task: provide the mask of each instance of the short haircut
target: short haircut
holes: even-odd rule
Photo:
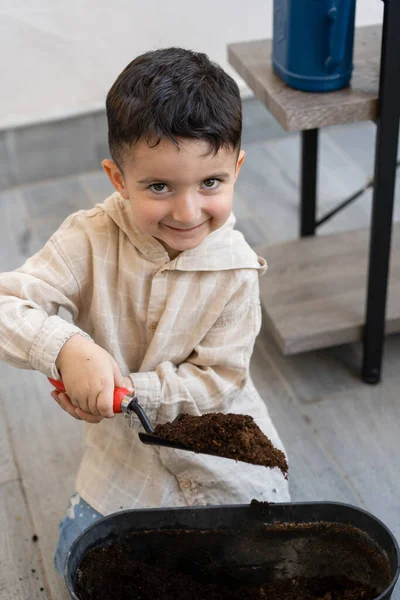
[[[124,155],[140,138],[144,138],[150,146],[157,146],[164,137],[178,145],[178,138],[191,138],[208,141],[211,152],[217,153],[221,148],[240,150],[242,126],[242,107],[239,89],[235,81],[218,65],[210,61],[206,54],[174,47],[148,52],[139,56],[127,65],[111,87],[106,100],[109,146],[112,159],[121,169]]]

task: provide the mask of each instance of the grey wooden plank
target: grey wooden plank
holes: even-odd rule
[[[320,218],[357,190],[366,184],[368,177],[362,168],[332,140],[322,131],[320,136],[318,174],[318,195],[317,212]],[[285,176],[292,181],[297,191],[296,196],[297,206],[299,206],[300,198],[300,165],[301,155],[300,140],[298,136],[265,143],[265,150]],[[317,230],[319,234],[350,230],[359,227],[369,226],[370,220],[371,205],[367,197],[363,196]]]
[[[400,399],[398,394],[393,394],[385,383],[378,386],[361,386],[357,389],[327,396],[320,402],[304,406],[304,409],[321,436],[345,471],[354,483],[369,510],[384,521],[392,530],[396,536],[400,537],[400,505],[398,501],[400,493],[400,481],[398,475],[398,442],[400,435],[400,422],[398,417],[400,410]]]
[[[1,215],[0,224],[0,271],[5,271],[14,269],[20,266],[30,254],[29,249],[29,220],[21,193],[18,189],[11,189],[0,194],[0,211]]]
[[[330,127],[325,130],[326,134],[338,145],[340,146],[344,153],[348,154],[352,159],[356,161],[368,176],[372,177],[374,173],[375,143],[376,139],[376,125],[372,122],[363,122]],[[400,144],[398,150],[398,159],[400,159]]]
[[[233,204],[233,211],[235,216],[238,220],[247,219],[252,219],[253,215],[245,199],[239,191],[238,187],[235,187],[234,191]]]
[[[251,219],[238,219],[235,228],[243,234],[248,244],[252,247],[257,246],[266,242],[266,235],[263,231],[259,226],[255,220]]]
[[[261,227],[266,230],[269,243],[297,238],[299,225],[300,179],[300,139],[296,135],[287,138],[255,144],[247,149],[247,155],[236,185],[238,192],[245,200],[249,208]],[[353,161],[333,142],[322,132],[320,150],[318,197],[318,212],[320,217],[366,183],[367,177],[357,163]],[[371,203],[369,197],[365,195],[321,227],[319,233],[345,231],[359,227],[369,226],[370,221]]]
[[[364,388],[365,384],[361,379],[360,369],[362,364],[362,343],[357,343],[340,346],[288,356],[283,355],[272,338],[264,322],[260,335],[271,359],[276,368],[282,375],[293,392],[301,403],[311,404],[321,401],[325,396]],[[400,382],[400,335],[396,334],[386,337],[383,366],[383,381],[394,393],[398,393]]]
[[[74,177],[44,182],[38,184],[20,188],[21,193],[26,206],[29,221],[25,235],[29,242],[29,251],[31,255],[40,249],[52,234],[69,215],[79,210],[91,208],[92,204],[78,178]]]
[[[0,271],[12,270],[20,266],[27,258],[40,249],[67,216],[82,208],[90,208],[92,203],[78,180],[72,178],[51,181],[26,187],[21,187],[8,190],[0,194],[0,208],[2,216],[0,223],[0,238],[1,242],[0,265]]]
[[[4,483],[17,480],[19,477],[13,454],[5,421],[1,404],[0,405],[0,485]]]
[[[249,144],[260,141],[274,139],[290,135],[284,129],[276,120],[261,102],[257,98],[253,97],[244,99],[242,103],[243,122],[242,139],[242,144],[245,149]]]
[[[229,44],[228,49],[228,58],[230,63],[237,71],[257,97],[270,111],[285,129],[291,131],[318,128],[341,123],[368,120],[376,118],[380,64],[381,25],[368,27],[360,27],[356,29],[354,50],[354,69],[351,85],[343,89],[327,94],[306,93],[295,90],[286,85],[273,71],[271,60],[271,40],[262,40]]]
[[[0,546],[0,596],[2,600],[45,600],[50,598],[41,567],[39,547],[40,538],[36,544],[32,538],[34,534],[24,500],[20,482],[14,481],[0,485],[0,527],[2,542]]]
[[[27,127],[23,127],[15,130],[15,147],[18,184],[28,184],[50,178],[64,177],[98,168],[98,161],[93,141],[91,116],[84,115],[77,117],[53,122],[41,123]]]
[[[93,170],[91,168],[100,169],[101,167],[101,161],[107,158],[111,158],[108,145],[108,130],[107,119],[105,110],[101,110],[88,115],[90,119],[92,144],[97,164],[93,168],[88,167],[85,171]]]
[[[115,191],[107,176],[103,170],[99,170],[90,173],[86,173],[80,176],[79,180],[89,199],[92,205],[103,202],[107,197]]]
[[[331,455],[328,447],[323,445],[314,431],[312,424],[305,417],[302,407],[279,372],[273,369],[268,350],[262,334],[257,340],[251,363],[251,375],[260,394],[267,406],[273,421],[285,446],[289,461],[289,483],[293,501],[309,501],[326,500],[346,502],[357,505],[362,504],[362,500],[357,494],[349,477],[344,477]]]
[[[91,204],[77,176],[41,182],[38,184],[20,188],[24,197],[29,215],[31,219],[42,219],[49,215],[54,216],[60,220],[64,219],[72,213],[81,209],[91,208]]]
[[[48,179],[68,176],[101,168],[101,160],[109,157],[107,133],[107,122],[105,110],[95,112],[64,119],[26,125],[0,132],[0,191],[15,185],[28,185]]]
[[[253,144],[247,148],[246,158],[236,183],[236,190],[246,203],[253,217],[257,219],[258,224],[266,234],[267,244],[296,238],[298,230],[298,191],[293,183],[279,167],[268,152],[267,145],[260,142],[260,144]]]
[[[352,232],[303,239],[276,245],[257,248],[258,254],[265,257],[270,265],[268,276],[261,279],[260,286],[262,302],[267,320],[275,337],[283,352],[289,354],[361,340],[364,322],[366,273],[368,250],[369,230],[360,229]],[[393,236],[386,325],[387,333],[400,331],[400,225],[395,224]]]
[[[367,176],[372,177],[374,170],[375,139],[376,135],[376,127],[374,123],[370,122],[362,122],[331,127],[325,130],[325,134],[337,144],[341,148],[344,153],[348,154],[351,158],[357,162]]]
[[[383,376],[384,380],[396,391],[400,388],[400,336],[399,334],[390,336],[385,340],[384,353]]]
[[[372,123],[359,123],[348,126],[342,126],[330,128],[325,132],[325,136],[333,141],[341,150],[344,156],[347,156],[350,161],[356,161],[367,176],[369,180],[373,179],[374,173],[375,147],[376,126]],[[400,221],[400,183],[399,168],[398,166],[395,189],[394,210],[394,221]],[[356,203],[365,207],[368,217],[368,224],[370,218],[372,202],[373,186],[356,201]],[[350,216],[346,208],[343,214],[350,219]],[[337,172],[342,176],[344,168]],[[398,156],[400,160],[400,145],[399,143]],[[362,187],[357,185],[356,189]],[[323,227],[320,231],[324,231]]]
[[[349,344],[287,356],[283,355],[264,322],[260,334],[272,362],[288,383],[287,384],[301,403],[312,403],[318,401],[327,394],[346,391],[365,385],[360,378],[360,372],[362,356],[361,343]]]
[[[15,185],[17,181],[15,166],[15,158],[12,145],[13,141],[13,132],[5,130],[0,132],[0,191],[5,190]]]
[[[16,370],[0,362],[0,399],[5,407],[12,406],[12,409],[5,412],[20,471],[29,508],[35,528],[35,533],[39,536],[40,546],[44,568],[50,591],[52,600],[66,600],[68,596],[63,581],[57,574],[53,565],[53,555],[58,535],[59,520],[65,516],[69,498],[74,489],[74,480],[81,455],[82,435],[82,424],[70,417],[60,409],[50,396],[51,387],[45,376],[37,372]]]

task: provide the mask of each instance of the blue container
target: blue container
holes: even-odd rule
[[[355,7],[356,0],[274,0],[273,45],[272,56],[273,67],[278,76],[290,86],[299,90],[315,92],[325,92],[339,89],[346,86],[351,80],[353,66],[352,62],[353,58]]]

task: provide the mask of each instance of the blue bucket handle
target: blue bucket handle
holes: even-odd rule
[[[344,59],[346,49],[347,35],[354,2],[356,0],[336,0],[331,5],[328,11],[327,16],[329,23],[329,55],[325,61],[325,67],[328,72],[331,72],[339,66]],[[339,11],[338,9],[337,4],[341,4]]]

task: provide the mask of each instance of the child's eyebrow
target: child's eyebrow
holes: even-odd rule
[[[173,182],[171,180],[157,177],[147,177],[138,181],[139,184],[150,184],[156,182],[161,182],[169,184]],[[202,181],[206,181],[210,179],[228,179],[231,175],[227,172],[221,172],[219,173],[215,173],[202,179]]]
[[[205,178],[204,180],[213,179],[226,179],[230,177],[230,174],[226,172],[219,172],[221,173],[216,173],[210,176]]]

